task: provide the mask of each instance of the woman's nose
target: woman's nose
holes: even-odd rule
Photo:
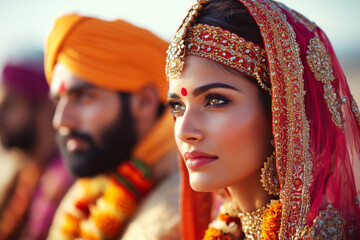
[[[175,133],[176,137],[180,139],[184,142],[190,143],[193,142],[201,141],[204,137],[203,130],[202,132],[202,128],[203,122],[202,124],[200,113],[193,110],[187,109],[182,117],[176,119],[175,126]]]

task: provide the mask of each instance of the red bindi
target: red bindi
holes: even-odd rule
[[[188,95],[187,94],[187,90],[184,88],[181,89],[181,94],[184,96]]]
[[[65,92],[66,90],[65,82],[63,81],[62,81],[59,88],[59,94],[61,94]]]

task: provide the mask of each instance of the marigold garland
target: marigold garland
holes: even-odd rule
[[[131,160],[121,164],[111,176],[101,195],[96,199],[90,201],[82,200],[78,200],[73,203],[74,214],[66,212],[64,216],[61,228],[62,233],[72,238],[81,238],[90,240],[113,239],[117,238],[126,222],[134,213],[138,203],[151,189],[153,185],[151,177],[150,170],[146,164],[136,159]],[[90,190],[91,195],[91,184],[89,184],[90,189],[83,185],[85,193]]]
[[[278,239],[278,237],[280,229],[280,225],[282,210],[282,206],[281,202],[277,200],[273,200],[271,203],[270,208],[266,209],[265,210],[263,214],[262,235],[261,240],[271,240]]]
[[[240,237],[241,233],[241,228],[240,219],[237,215],[238,211],[234,205],[230,202],[225,202],[220,208],[220,212],[217,217],[213,222],[209,224],[209,228],[205,231],[204,240],[231,240]]]
[[[204,238],[204,240],[231,240],[231,237],[229,233],[223,233],[219,230],[215,228],[211,227],[210,228],[206,230]]]
[[[66,235],[70,235],[72,236],[76,234],[78,231],[79,229],[78,222],[81,220],[68,213],[65,213],[63,224],[61,227],[61,231],[65,233]]]
[[[231,240],[238,239],[242,235],[240,218],[238,216],[238,211],[235,206],[231,203],[227,202],[222,205],[220,209],[220,212],[217,217],[213,222],[209,224],[209,228],[207,229],[204,236],[204,240]],[[278,200],[272,200],[270,206],[264,210],[263,215],[263,222],[261,228],[261,240],[271,240],[278,239],[280,229],[280,225],[282,209],[282,203]]]

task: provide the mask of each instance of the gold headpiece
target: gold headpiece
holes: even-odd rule
[[[192,6],[182,24],[176,33],[172,42],[169,47],[167,51],[166,68],[166,76],[179,76],[183,68],[185,57],[185,44],[184,40],[187,33],[199,12],[209,0],[197,0],[196,4]]]
[[[257,80],[262,88],[270,92],[270,82],[268,74],[266,52],[259,45],[249,42],[235,34],[221,28],[204,24],[191,25],[197,15],[199,10],[203,8],[205,1],[199,1],[190,11],[183,24],[179,29],[174,38],[167,52],[167,56],[166,71],[167,77],[179,77],[183,68],[185,58],[185,54],[193,55],[203,57],[225,65]]]

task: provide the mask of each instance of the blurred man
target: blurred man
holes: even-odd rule
[[[129,239],[178,239],[178,180],[175,146],[172,129],[173,120],[170,114],[163,110],[167,89],[164,71],[165,61],[165,52],[168,44],[150,32],[120,20],[110,22],[72,14],[57,19],[47,41],[45,57],[45,67],[46,75],[56,107],[53,124],[58,134],[58,142],[68,167],[74,175],[80,177],[63,200],[56,214],[48,239],[73,239],[78,237],[88,239]]]
[[[51,220],[60,201],[72,182],[72,178],[63,165],[56,147],[51,121],[54,111],[54,107],[48,96],[49,92],[44,73],[43,67],[42,52],[26,51],[20,55],[16,53],[6,64],[2,72],[0,89],[1,93],[0,106],[0,138],[4,149],[18,149],[25,158],[25,162],[12,182],[8,186],[8,192],[0,208],[0,239],[44,239],[47,235]]]

